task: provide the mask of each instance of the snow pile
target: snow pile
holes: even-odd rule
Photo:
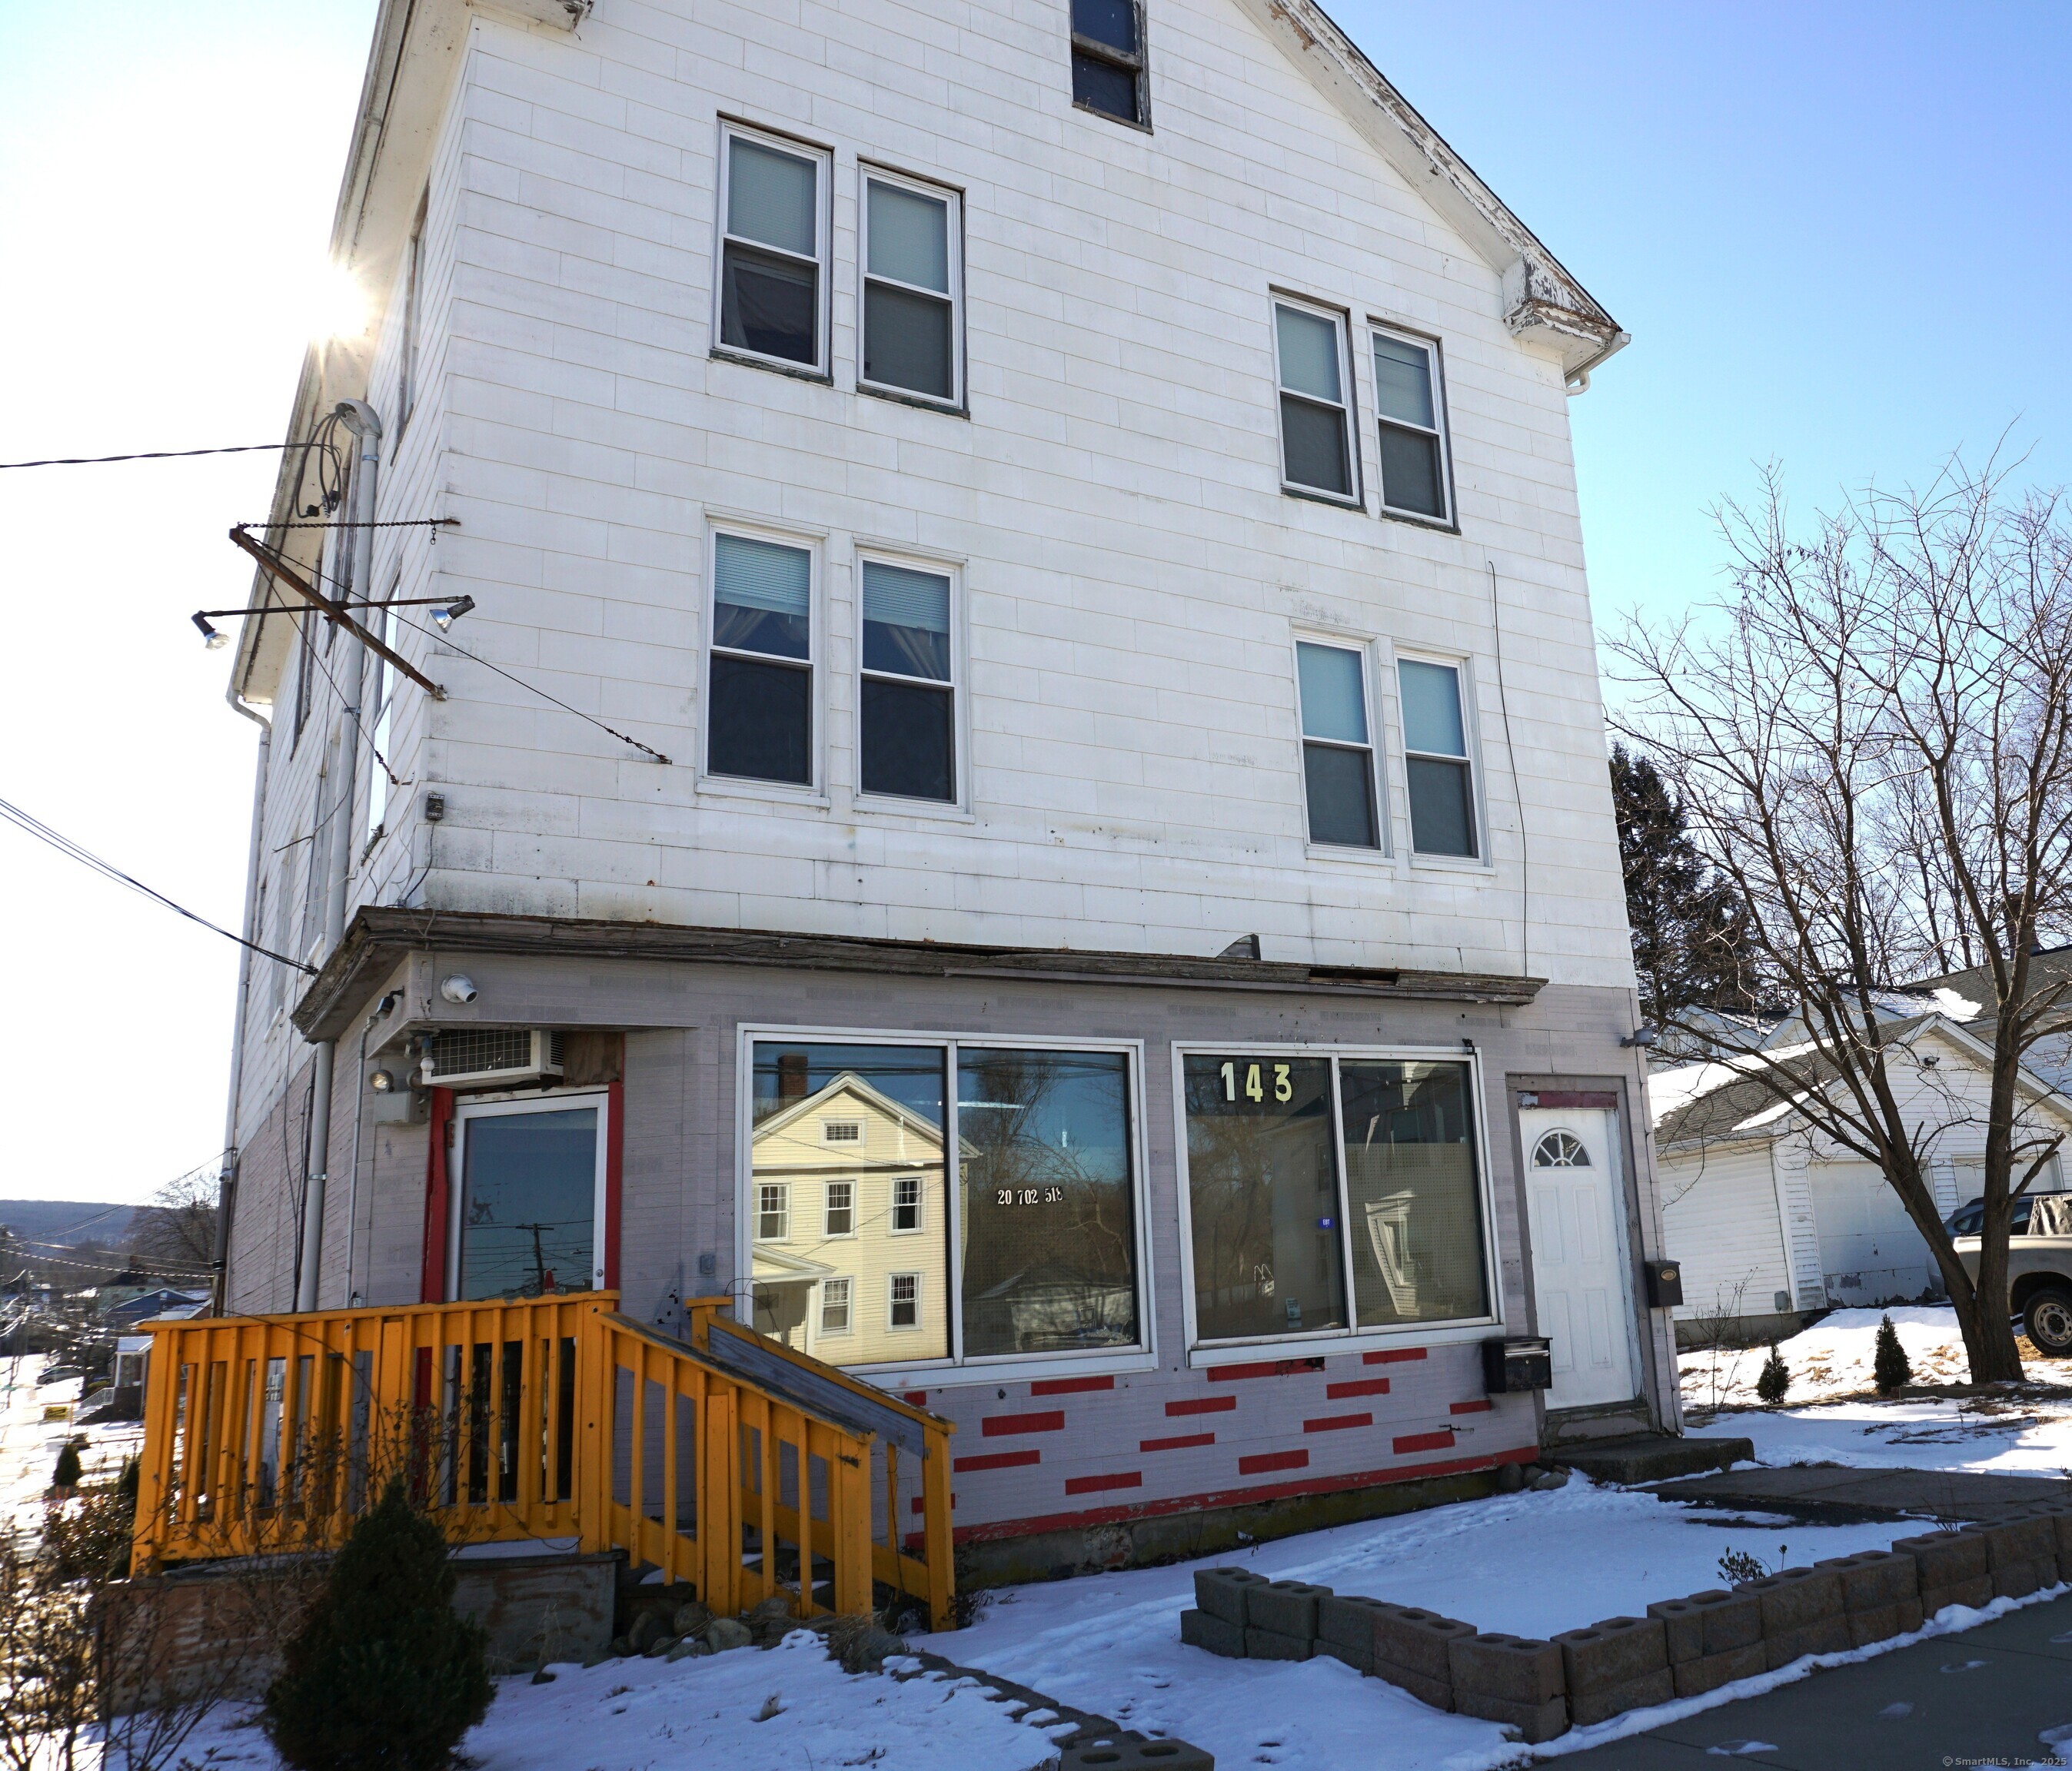
[[[1042,1723],[1022,1721],[970,1680],[846,1674],[812,1633],[799,1630],[770,1651],[744,1650],[684,1662],[610,1661],[589,1670],[561,1665],[552,1683],[534,1686],[527,1677],[502,1679],[487,1720],[465,1738],[462,1753],[479,1771],[583,1771],[584,1767],[664,1771],[805,1771],[805,1768],[875,1765],[895,1771],[1030,1771],[1054,1760],[1056,1747]],[[185,1748],[198,1764],[278,1771],[278,1762],[250,1709],[241,1707],[212,1719]]]
[[[55,1362],[45,1354],[0,1358],[0,1533],[39,1528],[44,1497],[49,1490],[59,1451],[68,1437],[84,1437],[88,1442],[81,1453],[84,1480],[90,1485],[113,1478],[141,1446],[142,1427],[134,1424],[76,1426],[64,1420],[46,1421],[46,1410],[78,1403],[83,1387],[82,1379],[71,1379],[39,1387],[35,1380],[43,1367]]]
[[[1855,1401],[1799,1409],[1732,1411],[1688,1427],[1691,1436],[1742,1436],[1752,1440],[1758,1464],[1833,1464],[1869,1469],[1891,1468],[2072,1478],[2072,1407],[1992,1395],[1959,1400]]]
[[[1391,1771],[1461,1771],[1507,1762],[1519,1753],[1495,1725],[1429,1709],[1397,1688],[1324,1658],[1299,1664],[1221,1660],[1178,1642],[1178,1613],[1193,1604],[1192,1574],[1199,1567],[1237,1563],[1273,1579],[1295,1578],[1457,1617],[1484,1629],[1541,1637],[1614,1615],[1639,1613],[1650,1601],[1720,1586],[1720,1555],[1739,1549],[1778,1567],[1885,1547],[1898,1531],[1889,1524],[1815,1527],[1669,1503],[1574,1478],[1565,1488],[1455,1505],[1285,1539],[1238,1555],[1008,1590],[971,1629],[929,1642],[939,1652],[1148,1733],[1178,1736],[1215,1754],[1219,1764],[1350,1766],[1385,1763]]]
[[[1834,1311],[1807,1329],[1779,1343],[1779,1351],[1792,1375],[1788,1401],[1793,1404],[1875,1393],[1873,1370],[1876,1335],[1881,1317],[1889,1313],[1912,1365],[1914,1383],[1926,1385],[1968,1382],[1970,1368],[1953,1309],[1947,1306],[1895,1306],[1889,1310],[1848,1309]],[[1686,1411],[1756,1405],[1755,1382],[1768,1352],[1766,1348],[1686,1350],[1680,1356],[1683,1399]],[[2037,1376],[2054,1373],[2062,1362],[2041,1362]]]

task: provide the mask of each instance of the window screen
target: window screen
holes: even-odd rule
[[[1350,498],[1353,485],[1348,447],[1349,427],[1339,324],[1336,319],[1281,303],[1275,307],[1285,482],[1292,487]]]
[[[789,151],[730,133],[726,138],[726,191],[721,273],[721,340],[730,347],[808,367],[823,367],[820,320],[823,254],[820,227],[821,160],[818,155]]]
[[[1309,836],[1314,842],[1371,849],[1379,845],[1372,750],[1366,701],[1364,655],[1349,647],[1302,642],[1297,647]]]
[[[1471,763],[1467,758],[1459,670],[1453,666],[1407,660],[1399,662],[1408,796],[1414,847],[1419,853],[1472,857],[1478,853]]]
[[[865,179],[865,260],[862,376],[869,383],[945,401],[957,398],[957,299],[953,281],[954,221],[952,198],[873,177]]]
[[[1379,331],[1373,335],[1383,503],[1388,508],[1443,520],[1448,514],[1443,441],[1433,350],[1427,344]]]
[[[948,576],[867,560],[862,565],[863,666],[860,700],[861,782],[865,793],[945,801],[956,798],[954,697],[950,624],[952,581]]]
[[[811,553],[806,549],[722,532],[713,538],[713,611],[707,759],[711,773],[804,785],[812,783]]]

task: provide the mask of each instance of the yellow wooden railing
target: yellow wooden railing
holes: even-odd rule
[[[334,1547],[391,1479],[401,1477],[458,1542],[528,1542],[625,1551],[633,1563],[692,1584],[701,1600],[725,1614],[781,1594],[797,1616],[873,1611],[874,1582],[924,1603],[935,1629],[954,1627],[948,1423],[730,1321],[726,1298],[693,1301],[689,1345],[617,1314],[615,1292],[153,1324],[136,1539],[136,1566]]]

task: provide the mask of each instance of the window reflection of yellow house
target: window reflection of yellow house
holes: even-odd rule
[[[949,1350],[945,1180],[942,1130],[847,1071],[812,1094],[780,1106],[754,1128],[749,1199],[756,1327],[832,1363],[861,1366],[945,1357]]]

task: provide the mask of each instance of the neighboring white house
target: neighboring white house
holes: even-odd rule
[[[1803,1314],[1831,1307],[1878,1305],[1939,1294],[1942,1282],[1923,1239],[1879,1169],[1815,1131],[1804,1116],[1732,1062],[1706,1062],[1658,1072],[1649,1083],[1667,1247],[1682,1266],[1684,1304],[1675,1312],[1679,1336],[1688,1342],[1724,1320],[1745,1337],[1793,1332]],[[1942,1014],[1895,1024],[1896,1050],[1889,1065],[1907,1117],[1937,1132],[1929,1168],[1937,1204],[1945,1218],[1981,1193],[1991,1054],[1971,1031]],[[2072,1102],[2032,1072],[2023,1073],[2024,1134],[2072,1135]],[[2054,1157],[2033,1191],[2061,1191],[2071,1164]],[[1805,1080],[1807,1090],[1838,1087],[1833,1075],[1808,1058]]]
[[[321,974],[254,961],[239,1022],[228,1302],[255,1312],[606,1286],[640,1320],[679,1326],[683,1299],[716,1293],[957,1422],[956,1530],[967,1543],[1490,1473],[1537,1456],[1544,1434],[1675,1425],[1672,1335],[1642,1281],[1660,1249],[1630,949],[1569,432],[1569,399],[1626,338],[1608,314],[1309,0],[804,0],[779,8],[676,0],[384,0],[333,237],[379,310],[372,334],[313,351],[298,392],[272,540],[360,598],[400,659],[381,663],[262,577],[232,684],[270,725],[260,772],[249,927]],[[1543,1330],[1555,1340],[1552,1394],[1489,1393],[1481,1343]]]

